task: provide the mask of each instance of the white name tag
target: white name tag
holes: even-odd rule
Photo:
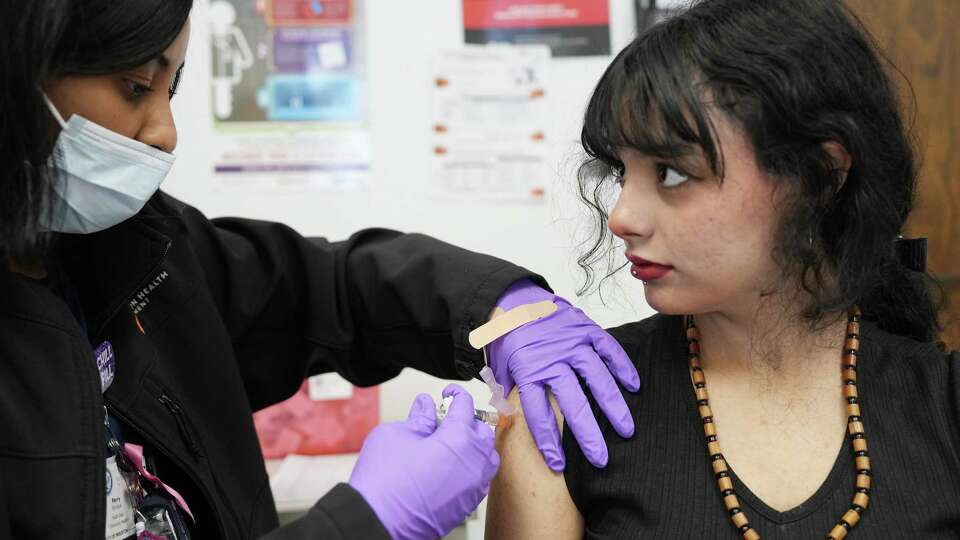
[[[117,466],[115,455],[106,459],[106,523],[105,540],[122,540],[136,536],[136,528],[134,520],[134,510],[126,479]]]

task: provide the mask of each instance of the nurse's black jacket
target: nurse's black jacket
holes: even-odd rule
[[[208,220],[197,211],[160,192],[136,217],[99,234],[60,237],[55,250],[80,299],[87,335],[65,301],[45,283],[32,281],[0,265],[0,538],[104,540],[105,484],[104,404],[130,435],[152,450],[155,473],[183,494],[197,519],[196,540],[259,538],[277,527],[277,518],[250,412],[288,398],[312,374],[337,371],[356,385],[377,385],[409,366],[445,378],[469,378],[477,373],[483,358],[467,344],[467,332],[485,321],[497,298],[512,282],[523,278],[542,279],[504,261],[462,250],[425,236],[382,230],[365,230],[340,243],[304,238],[283,225],[240,219]],[[387,538],[387,533],[361,495],[342,484],[321,499],[303,520],[267,535],[272,540],[300,538]],[[111,341],[117,358],[117,378],[103,396],[91,344]]]

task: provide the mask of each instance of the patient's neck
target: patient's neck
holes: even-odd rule
[[[737,377],[769,395],[806,389],[810,391],[823,387],[835,387],[839,380],[840,349],[845,335],[846,316],[836,316],[825,321],[815,329],[799,313],[800,302],[787,302],[767,297],[750,305],[743,303],[736,308],[697,315],[695,321],[699,330],[704,368],[709,377]]]

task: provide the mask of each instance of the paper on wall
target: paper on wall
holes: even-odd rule
[[[547,131],[549,112],[546,72],[550,58],[550,48],[541,45],[527,46],[494,45],[490,46],[467,46],[460,49],[440,51],[434,61],[433,79],[432,146],[432,186],[436,195],[492,199],[537,200],[543,198],[546,181]]]

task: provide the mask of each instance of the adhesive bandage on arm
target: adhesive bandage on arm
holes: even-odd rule
[[[545,317],[553,313],[559,308],[551,299],[536,303],[518,306],[500,315],[495,314],[491,320],[469,333],[468,340],[469,344],[476,349],[480,349],[513,330],[526,324]]]

